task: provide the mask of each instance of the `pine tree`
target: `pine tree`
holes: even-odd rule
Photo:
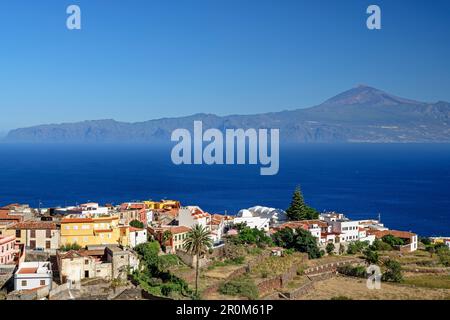
[[[292,221],[318,219],[319,213],[315,209],[310,207],[306,205],[302,194],[300,186],[297,186],[292,197],[291,205],[286,211],[288,219]]]
[[[306,206],[304,202],[304,199],[299,185],[297,187],[293,194],[291,204],[289,208],[286,211],[288,219],[292,221],[305,220],[305,216]]]

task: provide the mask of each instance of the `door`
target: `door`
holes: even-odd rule
[[[85,271],[85,278],[89,278],[89,271]]]
[[[30,247],[33,251],[36,247],[36,241],[34,240],[30,240]]]

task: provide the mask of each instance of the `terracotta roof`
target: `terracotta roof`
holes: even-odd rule
[[[287,222],[273,229],[277,229],[280,230],[286,228],[296,229],[299,228],[306,230],[308,230],[308,224],[303,223],[303,221],[290,221],[292,222]]]
[[[33,274],[37,272],[38,268],[34,267],[32,268],[23,268],[19,269],[18,274]]]
[[[169,231],[173,234],[185,233],[190,231],[191,229],[185,226],[173,226],[169,227],[163,227],[164,231],[168,230]]]
[[[26,222],[20,222],[8,227],[8,229],[12,229],[19,230],[17,229],[24,230],[28,229],[35,230],[48,230],[46,229],[55,230],[57,229],[57,224],[53,222],[39,221],[28,221]]]
[[[405,239],[409,239],[416,235],[415,233],[403,231],[393,230],[384,230],[382,231],[371,231],[368,233],[375,235],[377,239],[378,238],[381,238],[385,236],[386,235],[392,235],[399,238]]]
[[[313,220],[303,220],[298,222],[300,222],[310,225],[316,224],[320,226],[321,227],[327,227],[328,225],[328,223],[322,220],[315,219]]]
[[[142,231],[146,229],[143,228],[129,227],[130,232]]]

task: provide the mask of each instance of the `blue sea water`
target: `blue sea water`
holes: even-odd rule
[[[0,144],[0,205],[16,202],[29,204],[37,207],[40,199],[44,206],[61,206],[90,201],[118,204],[123,201],[150,199],[159,200],[165,198],[178,199],[185,205],[198,205],[209,212],[234,214],[241,209],[257,205],[285,208],[289,205],[292,193],[296,185],[300,183],[307,203],[319,210],[332,210],[345,213],[351,218],[376,218],[380,212],[383,222],[390,228],[414,231],[422,235],[450,235],[450,145],[438,144],[306,144],[281,148],[280,153],[280,170],[277,176],[259,176],[259,165],[224,166],[188,165],[177,166],[171,163],[170,148],[147,145],[22,145]]]

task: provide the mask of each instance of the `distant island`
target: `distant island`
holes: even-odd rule
[[[321,143],[353,143],[357,142],[376,143],[450,143],[450,103],[442,101],[434,103],[426,103],[398,97],[368,86],[361,85],[344,92],[314,107],[293,110],[251,115],[239,115],[219,116],[212,114],[196,114],[191,116],[175,118],[166,118],[133,123],[121,122],[113,120],[98,120],[58,124],[49,124],[11,130],[2,141],[9,142],[46,143],[131,143],[170,142],[171,131],[178,128],[192,128],[194,120],[202,121],[205,128],[231,129],[240,128],[279,128],[281,142],[304,143],[312,142]]]

